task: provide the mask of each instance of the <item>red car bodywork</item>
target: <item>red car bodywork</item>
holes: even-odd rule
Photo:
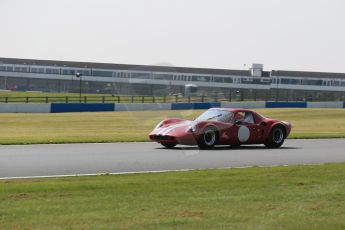
[[[280,126],[285,132],[284,139],[288,136],[291,130],[291,124],[287,122],[268,118],[266,118],[251,110],[245,109],[223,108],[213,108],[209,110],[215,109],[228,111],[233,113],[235,115],[226,122],[203,120],[205,121],[192,121],[181,119],[167,119],[162,121],[149,135],[151,140],[162,144],[166,143],[188,145],[196,145],[206,127],[214,127],[218,133],[217,145],[230,145],[253,144],[263,144],[267,139],[273,127]],[[247,112],[251,113],[254,119],[253,123],[246,123],[244,122],[240,124],[236,123],[236,115],[240,113],[244,113]],[[245,129],[245,138],[243,138],[243,134],[239,131]],[[240,128],[244,126],[247,128]]]

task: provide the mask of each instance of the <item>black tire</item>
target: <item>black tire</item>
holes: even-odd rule
[[[170,149],[176,146],[176,144],[174,143],[161,143],[161,145],[162,145],[166,148]]]
[[[285,130],[283,127],[279,126],[274,126],[271,131],[264,145],[269,148],[279,148],[283,144],[286,137]]]
[[[198,145],[200,149],[209,149],[213,147],[217,144],[218,140],[218,133],[216,128],[212,126],[209,126],[204,129],[202,134],[200,136],[198,140]]]

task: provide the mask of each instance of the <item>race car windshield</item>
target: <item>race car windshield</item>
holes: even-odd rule
[[[200,115],[199,117],[194,120],[197,121],[204,121],[209,120],[214,121],[225,122],[229,122],[231,119],[233,115],[233,113],[229,111],[216,109],[213,109],[209,110]]]

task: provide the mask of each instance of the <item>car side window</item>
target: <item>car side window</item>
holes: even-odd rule
[[[256,123],[254,121],[253,114],[249,112],[245,112],[244,118],[244,122],[247,123],[252,124]]]
[[[253,115],[251,112],[237,112],[234,119],[236,121],[240,121],[244,123],[250,124],[254,124],[255,123]]]
[[[243,122],[244,120],[244,112],[237,112],[234,117],[234,121],[239,121]]]

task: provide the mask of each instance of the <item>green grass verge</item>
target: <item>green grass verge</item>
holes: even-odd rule
[[[315,166],[294,166],[282,167],[212,170],[147,174],[142,174],[45,179],[39,179],[0,181],[0,229],[343,229],[345,225],[345,164],[328,164]]]
[[[0,114],[0,144],[23,144],[46,143],[72,143],[95,142],[114,142],[137,141],[148,141],[148,134],[159,121],[165,118],[172,117],[178,117],[190,119],[199,115],[203,110],[186,110],[182,111],[148,111],[126,112],[77,113],[41,114]],[[289,121],[293,124],[293,129],[290,138],[336,138],[345,137],[345,109],[259,109],[257,111],[266,116]]]

